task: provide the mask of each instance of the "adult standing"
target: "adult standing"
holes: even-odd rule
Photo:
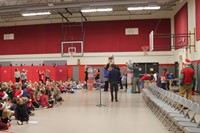
[[[87,85],[88,75],[88,67],[89,66],[85,65],[85,89],[87,89]]]
[[[44,73],[42,71],[38,70],[38,74],[39,80],[41,83],[44,83]]]
[[[115,91],[115,101],[118,102],[117,94],[118,90],[118,84],[120,77],[120,73],[116,68],[115,70],[115,66],[113,63],[111,66],[111,71],[109,73],[108,77],[110,84],[111,99],[111,102],[113,102],[114,96],[113,95],[113,91]]]
[[[132,93],[138,93],[136,92],[140,93],[140,88],[139,81],[140,77],[139,72],[139,68],[137,63],[133,63],[133,66],[129,66],[128,64],[128,68],[132,70],[133,72],[133,84]],[[137,88],[139,89],[136,89]],[[137,90],[139,91],[136,91]]]
[[[115,64],[115,68],[120,72],[120,76],[119,81],[120,89],[123,89],[122,83],[121,79],[122,80],[121,72],[119,66],[116,66]]]
[[[50,79],[50,70],[46,69],[45,77],[45,81],[51,80]]]
[[[153,80],[153,76],[151,72],[150,74],[145,74],[145,75],[141,77],[139,81],[141,85],[140,89],[143,89],[144,87],[144,85],[145,81],[149,81]]]
[[[195,71],[194,67],[190,60],[187,58],[186,57],[185,62],[186,62],[190,63],[189,67],[193,69]],[[197,82],[193,82],[192,95],[195,95],[195,86],[196,84],[195,83]]]
[[[163,70],[163,72],[161,76],[161,88],[163,88],[165,90],[169,90],[169,82],[165,79],[167,79],[168,71],[165,67]]]
[[[185,66],[186,67],[181,70],[180,79],[180,86],[179,95],[183,97],[186,93],[186,98],[191,100],[192,90],[193,87],[196,81],[195,74],[194,70],[190,67],[190,62],[187,62],[187,60],[184,64]]]
[[[100,70],[98,69],[96,69],[94,70],[95,76],[96,88],[100,88]]]
[[[155,72],[153,75],[155,84],[159,87],[161,87],[161,78],[158,72]]]
[[[26,69],[23,69],[21,75],[22,80],[22,84],[26,83],[27,78],[27,74],[25,70]]]
[[[105,83],[104,87],[104,91],[108,91],[109,81],[108,83],[109,70],[108,71],[109,64],[107,64],[104,68],[103,74],[104,78],[104,83]]]
[[[95,79],[96,81],[100,79],[100,71],[101,70],[97,69],[95,71]]]
[[[20,72],[18,69],[19,68],[16,68],[14,73],[15,79],[15,80],[18,84],[20,80],[20,75],[21,77]]]

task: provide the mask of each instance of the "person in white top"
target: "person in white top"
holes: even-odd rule
[[[159,73],[155,72],[153,75],[155,84],[159,87],[161,87],[161,79]]]
[[[21,75],[20,74],[20,70],[19,72],[18,68],[16,68],[14,73],[15,81],[18,83],[20,80]]]
[[[27,74],[25,70],[26,69],[23,69],[21,75],[22,80],[22,84],[26,83],[27,78]]]

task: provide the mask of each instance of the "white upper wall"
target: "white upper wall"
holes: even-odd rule
[[[199,60],[200,55],[200,51],[194,52],[192,47],[192,52],[191,54],[184,49],[180,49],[175,51],[163,52],[149,52],[149,56],[144,56],[142,52],[125,52],[111,53],[113,52],[107,53],[84,53],[84,57],[75,57],[71,58],[67,57],[61,57],[61,54],[30,55],[15,55],[9,56],[11,55],[0,56],[0,62],[5,61],[16,61],[47,60],[61,60],[66,59],[69,65],[76,65],[77,63],[77,59],[81,59],[81,64],[103,64],[107,63],[108,56],[114,55],[115,57],[115,63],[118,64],[124,64],[130,60],[134,62],[158,62],[161,64],[171,64],[175,62],[176,61],[183,62],[179,59],[185,59],[187,55],[191,60]],[[196,20],[195,19],[195,0],[183,0],[183,1],[179,3],[173,11],[163,12],[163,14],[158,13],[160,14],[155,13],[152,17],[144,16],[141,18],[138,16],[131,16],[124,18],[122,16],[121,20],[126,19],[134,19],[155,18],[163,18],[163,17],[167,18],[171,18],[171,29],[172,35],[174,32],[174,17],[175,15],[186,2],[188,2],[188,31],[194,32],[195,24]],[[200,49],[200,41],[198,41],[197,44],[197,50]],[[192,37],[192,45],[194,44],[194,40]]]
[[[115,63],[118,64],[124,64],[130,60],[133,62],[143,63],[150,62],[158,62],[161,64],[173,64],[174,62],[174,52],[168,51],[170,52],[150,52],[149,51],[148,56],[144,56],[144,53],[142,52],[116,52],[110,53],[112,52],[102,53],[84,53],[84,56],[82,57],[61,57],[61,54],[43,54],[23,55],[8,55],[0,56],[0,62],[4,62],[9,61],[13,62],[14,61],[30,61],[57,60],[67,60],[68,65],[77,65],[77,59],[80,59],[81,65],[87,65],[85,64],[92,65],[103,65],[107,63],[108,61],[108,57],[112,55],[114,55]]]

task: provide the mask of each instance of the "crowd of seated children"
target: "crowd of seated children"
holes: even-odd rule
[[[77,82],[70,78],[69,77],[68,81],[64,82],[60,81],[61,82],[57,82],[57,85],[61,92],[62,93],[67,93],[65,92],[70,93],[74,93],[74,90],[77,89],[83,89],[83,85],[85,85],[80,82]]]
[[[70,93],[74,93],[74,89],[72,88],[73,82],[74,81],[67,81],[65,82],[66,92]]]
[[[41,107],[46,108],[50,108],[59,101],[60,105],[63,100],[59,93],[61,93],[59,88],[60,84],[58,82],[58,84],[52,81],[48,82],[46,85],[41,82],[36,82],[32,83],[31,81],[27,81],[27,82],[23,84],[19,82],[20,83],[14,83],[10,81],[11,82],[0,82],[0,130],[7,130],[10,125],[11,116],[15,116],[16,119],[18,124],[21,125],[28,123],[29,119],[29,116],[33,116],[35,114],[31,112],[33,111],[37,108]]]
[[[60,90],[61,93],[66,93],[67,91],[64,83],[60,83],[62,84],[58,84],[58,86]]]

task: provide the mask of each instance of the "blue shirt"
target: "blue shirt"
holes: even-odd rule
[[[109,82],[118,82],[120,78],[120,73],[117,69],[113,68],[109,73],[108,78],[109,78]]]

